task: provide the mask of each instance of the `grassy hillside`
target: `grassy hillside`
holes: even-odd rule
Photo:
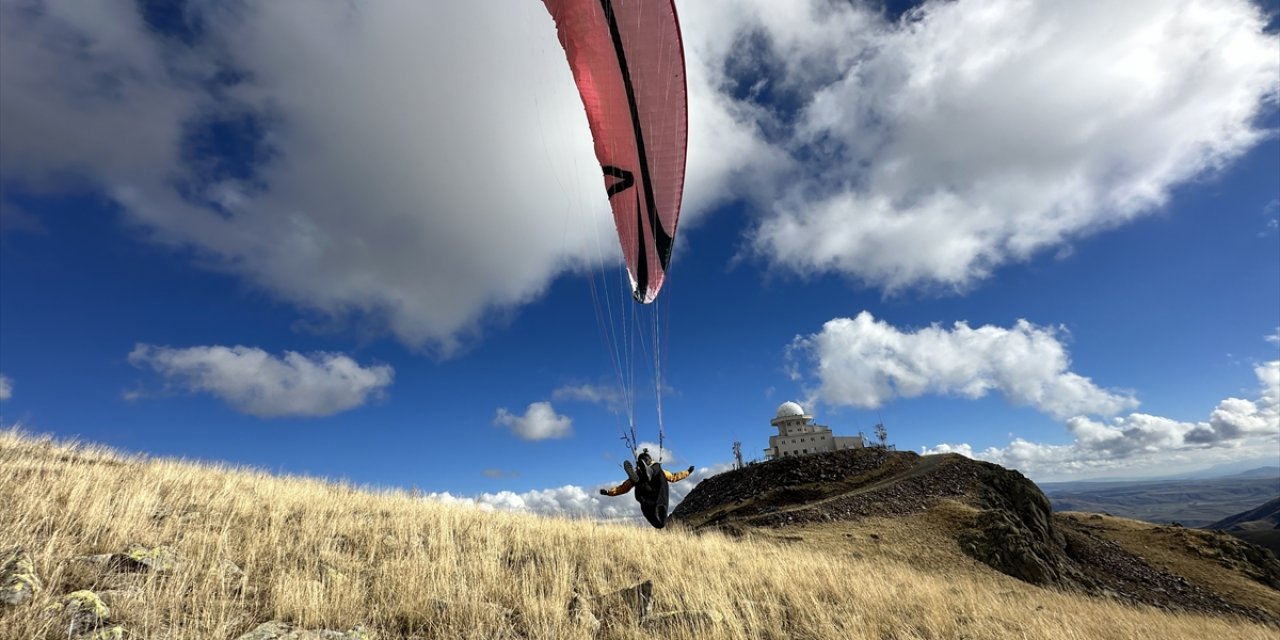
[[[813,525],[803,542],[770,535],[725,536],[482,511],[420,500],[406,493],[369,491],[328,482],[168,460],[125,457],[98,447],[62,444],[9,431],[0,433],[0,553],[16,545],[29,552],[42,587],[31,602],[0,606],[0,638],[67,638],[64,620],[44,611],[74,591],[109,593],[110,620],[138,639],[236,639],[265,621],[280,620],[306,628],[345,630],[361,624],[370,638],[652,638],[834,638],[1021,638],[1066,639],[1275,638],[1278,629],[1233,619],[1181,614],[1050,591],[1022,583],[967,559],[947,537],[933,537],[928,523],[889,517],[871,537]],[[645,581],[653,581],[653,613],[640,620],[594,628],[575,621],[568,606],[577,593],[591,598]],[[120,553],[130,548],[166,549],[164,560],[149,569],[123,572],[87,556]],[[704,614],[662,616],[675,611],[700,611]]]

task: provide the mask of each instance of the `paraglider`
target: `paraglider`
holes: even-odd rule
[[[632,298],[643,306],[655,302],[664,283],[670,263],[683,192],[687,149],[688,115],[684,55],[674,0],[543,0],[554,21],[584,106],[629,278]],[[667,483],[682,480],[694,469],[672,475],[651,459],[646,449],[638,455],[634,469],[626,462],[628,481],[602,494],[616,496],[633,489],[647,520],[655,527],[664,528],[669,504]],[[659,333],[656,312],[653,327],[654,380],[658,401],[659,450],[665,437],[662,424]],[[629,402],[633,394],[631,380],[614,361]],[[637,447],[633,415],[629,435],[622,436],[633,455]]]
[[[628,460],[623,465],[629,478],[621,484],[611,489],[601,489],[600,494],[614,497],[625,494],[634,488],[636,501],[640,503],[642,512],[647,521],[656,528],[665,528],[669,505],[668,484],[681,481],[689,476],[694,470],[693,465],[684,471],[673,473],[663,469],[660,462],[653,461],[646,447],[638,456],[634,468]]]

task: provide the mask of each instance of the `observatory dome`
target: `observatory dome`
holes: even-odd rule
[[[805,415],[804,411],[800,405],[792,401],[787,401],[777,408],[776,418],[800,417]]]

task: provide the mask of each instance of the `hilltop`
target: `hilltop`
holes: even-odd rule
[[[1030,583],[1162,608],[1240,615],[1272,623],[1280,622],[1280,564],[1274,555],[1224,534],[1161,526],[1097,514],[1052,513],[1049,500],[1034,483],[1015,471],[954,454],[923,456],[912,453],[869,448],[784,458],[724,473],[699,483],[672,514],[673,519],[699,530],[717,530],[740,536],[752,532],[804,540],[806,529],[818,529],[818,540],[828,540],[834,532],[883,540],[874,530],[889,520],[904,519],[938,533],[944,548],[951,548],[998,571]],[[1204,566],[1206,558],[1218,561],[1217,569]]]
[[[1033,586],[964,555],[942,523],[964,521],[981,512],[943,493],[918,503],[925,511],[862,520],[863,529],[836,520],[720,531],[676,525],[664,531],[598,522],[492,512],[426,500],[407,492],[370,490],[313,478],[275,476],[258,470],[125,455],[105,449],[0,430],[0,637],[44,640],[374,640],[443,638],[608,640],[633,638],[766,639],[1080,638],[1157,640],[1221,637],[1264,640],[1275,637],[1276,625],[1230,612],[1190,609],[1176,611]],[[900,472],[925,477],[938,470],[962,485],[967,469],[952,469],[949,459],[923,469],[910,458],[902,458]],[[684,509],[693,509],[711,488],[733,485],[715,477]],[[773,473],[766,465],[751,473]]]

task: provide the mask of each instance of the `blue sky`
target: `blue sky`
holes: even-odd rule
[[[0,33],[0,407],[3,424],[145,452],[420,489],[512,509],[629,516],[635,503],[593,495],[620,475],[622,415],[604,400],[619,391],[607,326],[661,327],[662,409],[671,457],[705,476],[727,463],[735,439],[750,457],[765,447],[777,405],[795,399],[838,433],[867,432],[881,417],[899,449],[961,452],[1017,468],[1038,480],[1170,474],[1220,464],[1266,464],[1280,456],[1280,130],[1275,4],[1137,2],[1120,14],[1104,3],[960,2],[902,7],[725,1],[679,4],[690,71],[689,179],[671,273],[658,305],[629,320],[613,232],[581,108],[548,15],[535,3],[334,3],[223,7],[194,2],[166,15],[145,14],[129,3],[96,13],[79,3],[4,2]],[[638,351],[632,408],[642,440],[656,440],[654,374]]]

